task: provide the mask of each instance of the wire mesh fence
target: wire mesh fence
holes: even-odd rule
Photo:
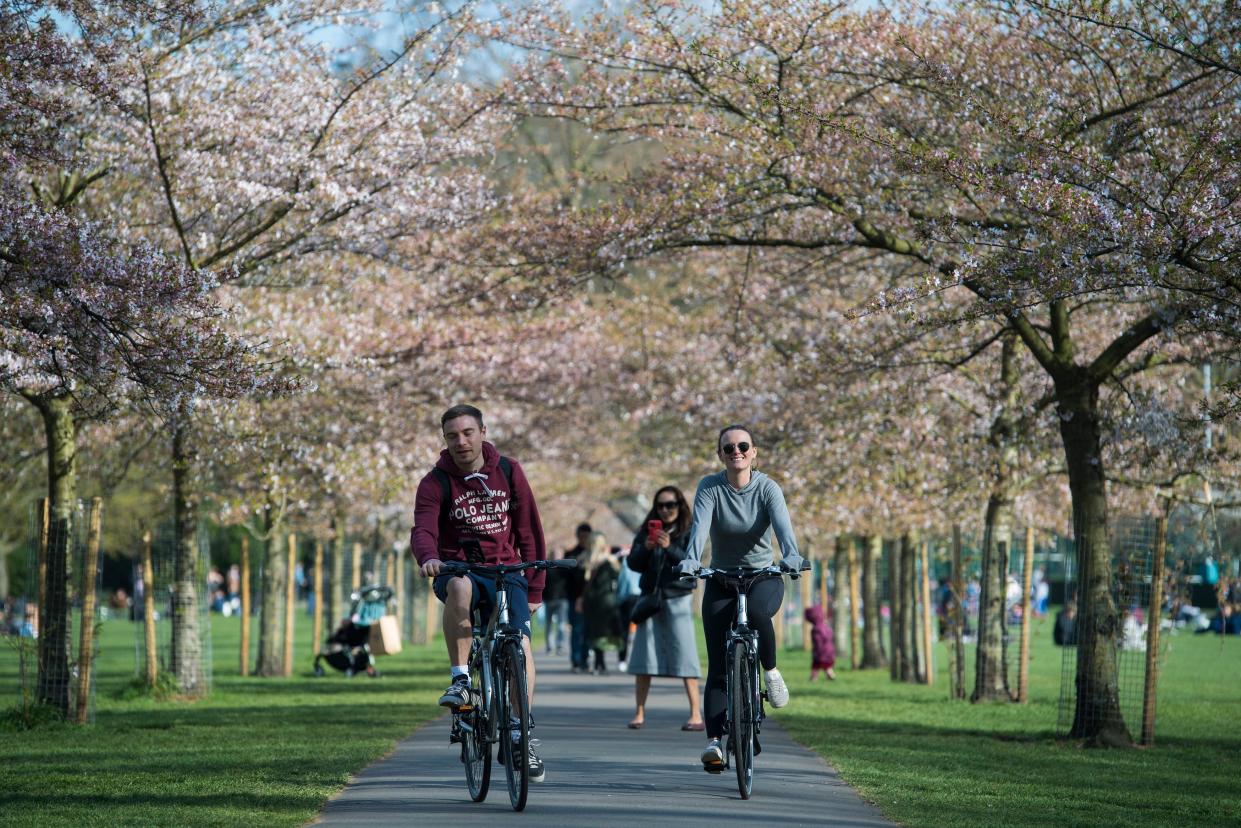
[[[374,533],[321,537],[278,531],[267,536],[246,535],[239,572],[216,578],[238,585],[221,589],[221,599],[231,604],[227,612],[243,615],[239,658],[243,675],[291,675],[305,668],[313,669],[317,657],[343,638],[362,634],[350,626],[364,626],[357,617],[359,599],[374,588],[389,590],[392,595],[386,602],[402,641],[428,643],[438,629],[438,604],[433,600],[428,608],[429,585],[417,575],[408,558],[408,546],[401,543],[381,544]],[[303,613],[311,619],[310,643],[297,629],[296,616]]]
[[[1184,591],[1184,574],[1189,568],[1185,549],[1168,551],[1165,523],[1151,516],[1122,516],[1111,521],[1107,549],[1111,586],[1105,600],[1083,600],[1085,585],[1079,575],[1088,563],[1072,555],[1067,571],[1065,603],[1056,620],[1056,639],[1063,649],[1057,732],[1069,737],[1105,728],[1139,737],[1146,744],[1154,738],[1154,698],[1160,665],[1166,653],[1168,637],[1159,635],[1170,597]],[[1103,652],[1083,652],[1081,645],[1091,629],[1105,632]],[[1105,682],[1106,704],[1083,703],[1082,693],[1099,693],[1098,685]],[[1169,554],[1176,564],[1167,568]]]
[[[134,644],[134,675],[143,677],[151,688],[162,682],[174,693],[182,691],[195,696],[208,696],[213,685],[213,645],[210,610],[221,605],[215,600],[214,582],[207,574],[212,571],[210,546],[205,528],[201,528],[192,542],[197,549],[188,551],[182,548],[173,526],[167,523],[143,534],[141,550],[132,562],[133,599],[129,619],[133,622]]]
[[[54,503],[45,499],[29,506],[27,524],[27,571],[34,575],[6,609],[7,618],[3,627],[4,641],[18,661],[15,716],[28,725],[48,714],[80,723],[94,722],[95,696],[93,665],[97,650],[97,614],[100,571],[100,543],[103,513],[102,504],[97,498],[89,503],[78,500]]]

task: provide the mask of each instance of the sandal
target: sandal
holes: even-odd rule
[[[681,731],[689,731],[696,732],[705,730],[705,722],[687,722],[680,727]]]
[[[644,725],[644,721],[630,721],[626,726],[630,729],[635,729],[633,730],[641,729]]]

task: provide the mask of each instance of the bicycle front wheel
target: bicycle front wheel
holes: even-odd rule
[[[491,747],[487,740],[486,728],[487,728],[486,714],[481,704],[477,704],[471,712],[461,714],[462,732],[462,758],[465,768],[468,789],[474,802],[484,801],[489,788],[491,765]]]
[[[480,642],[476,637],[472,645],[469,663],[473,681],[470,698],[472,710],[460,712],[462,761],[465,769],[468,790],[473,801],[480,802],[485,799],[489,788],[492,754],[489,733],[492,718],[486,677],[483,668],[483,650]]]
[[[522,811],[526,805],[529,783],[529,737],[530,717],[524,653],[519,643],[509,640],[502,645],[497,678],[497,690],[499,701],[501,744],[500,755],[504,762],[511,805],[515,811]],[[512,732],[515,728],[519,737],[515,741],[512,737]]]
[[[744,643],[734,647],[730,667],[730,682],[732,691],[729,697],[729,715],[730,739],[739,792],[742,799],[749,799],[752,794],[756,707],[755,663],[754,655]]]

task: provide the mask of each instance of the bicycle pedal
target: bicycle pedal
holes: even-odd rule
[[[722,764],[718,764],[714,765],[704,765],[703,768],[705,772],[714,775],[720,775],[726,767]]]
[[[472,704],[464,704],[453,709],[459,713],[464,713],[471,712],[475,709]]]

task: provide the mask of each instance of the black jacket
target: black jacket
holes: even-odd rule
[[[583,596],[586,584],[585,571],[582,567],[587,557],[587,551],[585,547],[579,545],[565,552],[565,559],[572,558],[578,560],[579,568],[564,571],[564,581],[567,597],[571,602]]]
[[[686,557],[689,537],[687,533],[672,538],[670,546],[666,550],[658,548],[651,550],[645,549],[646,530],[642,529],[634,538],[628,558],[628,566],[632,571],[640,573],[639,585],[643,594],[652,594],[657,587],[662,587],[666,597],[675,597],[691,593],[697,581],[690,581],[687,585],[679,581],[672,568]]]

